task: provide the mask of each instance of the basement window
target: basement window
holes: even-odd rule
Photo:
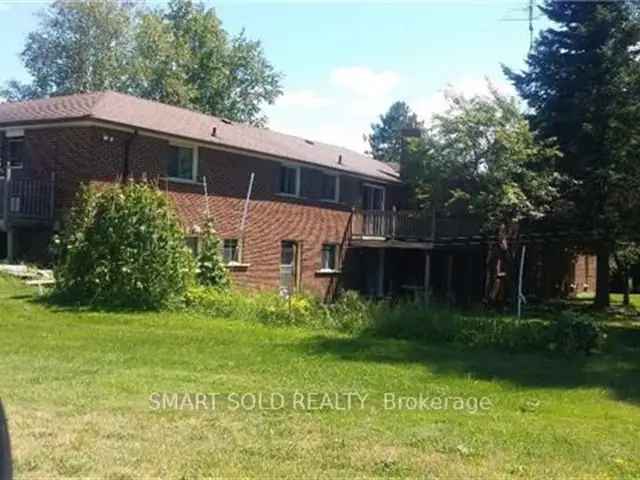
[[[185,237],[185,242],[187,246],[191,251],[194,256],[197,256],[199,252],[199,237],[195,236],[187,236],[189,237]]]
[[[321,272],[334,272],[338,270],[338,253],[339,249],[337,244],[325,244],[322,246],[321,263]]]
[[[229,264],[240,263],[240,252],[238,239],[225,239],[223,242],[223,259],[224,263]]]

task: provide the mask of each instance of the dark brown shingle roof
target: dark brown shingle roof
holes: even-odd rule
[[[219,118],[188,110],[115,92],[104,92],[81,94],[24,102],[0,104],[0,125],[11,125],[74,120],[91,120],[108,122],[197,141],[285,159],[294,160],[371,177],[385,182],[398,182],[398,175],[390,165],[345,148],[280,133],[239,123],[225,121]],[[214,126],[217,134],[212,136]]]

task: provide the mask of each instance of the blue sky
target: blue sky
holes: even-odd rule
[[[497,87],[508,92],[512,91],[502,74],[500,63],[521,67],[528,48],[527,22],[504,22],[503,18],[524,18],[526,1],[486,0],[465,0],[395,2],[331,1],[327,2],[293,1],[226,1],[205,3],[215,7],[227,30],[234,33],[244,28],[250,38],[260,39],[271,62],[284,73],[284,94],[275,105],[266,108],[270,128],[318,140],[339,144],[361,151],[366,147],[361,136],[369,130],[369,124],[395,100],[405,100],[423,119],[445,107],[443,93],[446,88],[470,94],[485,92],[485,78],[490,78]],[[29,79],[18,58],[26,34],[38,24],[35,13],[47,3],[0,0],[0,81],[16,78],[23,80]]]

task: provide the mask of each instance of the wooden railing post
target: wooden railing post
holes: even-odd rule
[[[396,226],[397,218],[397,210],[395,204],[392,208],[392,227],[391,238],[394,239],[396,238],[396,232],[397,224]]]
[[[5,222],[7,223],[10,215],[9,206],[9,201],[11,177],[11,167],[7,163],[5,182],[4,195],[3,201]]]

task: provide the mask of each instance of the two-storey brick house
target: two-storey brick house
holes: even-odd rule
[[[9,257],[45,257],[52,232],[58,229],[82,182],[117,182],[126,179],[153,181],[173,199],[188,240],[197,249],[197,233],[209,211],[223,243],[223,254],[236,285],[256,289],[293,288],[329,298],[338,286],[353,288],[370,295],[420,294],[429,289],[441,297],[469,304],[483,296],[487,239],[482,237],[478,223],[467,219],[437,218],[425,212],[407,211],[407,191],[398,174],[390,165],[346,149],[243,124],[113,92],[100,92],[17,103],[0,104],[0,248]],[[543,267],[557,264],[557,249],[531,245],[526,278],[528,290],[547,297],[565,286],[568,278],[562,270]]]
[[[205,115],[191,111],[112,92],[102,92],[0,105],[0,133],[2,166],[0,228],[4,231],[6,248],[10,257],[44,252],[51,232],[58,228],[81,183],[93,181],[115,182],[126,178],[155,180],[173,199],[187,234],[195,237],[207,211],[211,213],[224,246],[224,254],[236,284],[257,288],[274,289],[288,281],[300,289],[324,295],[337,285],[347,251],[347,235],[352,235],[356,222],[354,208],[383,212],[403,207],[406,200],[398,174],[389,165],[349,150]],[[363,280],[370,292],[382,293],[381,272],[375,272],[375,280]],[[383,217],[369,221],[372,227],[382,228]]]

